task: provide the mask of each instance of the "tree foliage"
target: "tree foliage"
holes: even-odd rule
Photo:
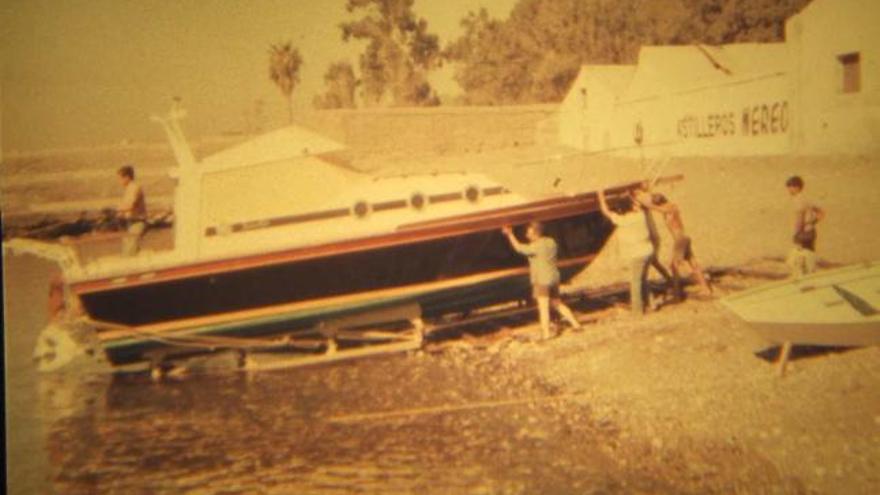
[[[293,122],[292,93],[300,81],[299,72],[303,62],[302,58],[298,49],[292,46],[290,42],[282,44],[275,44],[270,46],[269,53],[269,77],[280,89],[287,102],[289,121]]]
[[[782,41],[784,37],[784,26],[786,19],[806,6],[812,0],[698,0],[686,3],[686,16],[674,41],[680,43],[695,43],[718,44],[741,42],[763,42]]]
[[[443,54],[446,59],[457,63],[456,79],[464,91],[464,102],[471,104],[497,104],[560,101],[582,65],[635,63],[641,45],[702,43],[711,44],[751,41],[774,41],[782,39],[785,19],[807,4],[807,0],[519,0],[506,20],[493,19],[483,10],[472,12],[462,20],[463,35],[445,47]]]
[[[359,82],[356,77],[353,68],[349,62],[336,62],[330,66],[324,76],[324,80],[326,89],[324,94],[316,96],[313,103],[316,108],[326,109],[339,108],[355,108],[355,92]]]
[[[428,33],[427,21],[416,17],[412,9],[414,0],[347,0],[347,11],[363,13],[363,17],[358,20],[341,24],[343,40],[357,39],[368,41],[367,45],[359,60],[361,75],[362,97],[367,105],[389,103],[396,106],[413,105],[433,105],[439,102],[427,79],[427,72],[441,64],[438,36]]]

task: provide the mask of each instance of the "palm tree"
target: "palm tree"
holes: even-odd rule
[[[270,78],[279,88],[287,101],[289,120],[292,124],[293,119],[292,98],[292,91],[299,82],[299,71],[303,61],[298,49],[293,47],[290,42],[282,44],[272,45],[269,51],[269,74]]]

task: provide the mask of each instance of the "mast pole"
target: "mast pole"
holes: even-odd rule
[[[174,217],[174,250],[184,258],[194,257],[198,254],[201,183],[200,165],[196,160],[191,148],[182,131],[180,121],[186,116],[186,112],[180,106],[180,99],[175,97],[173,106],[167,117],[152,116],[153,120],[161,125],[167,136],[178,166],[170,170],[169,174],[177,183],[175,188],[173,209]]]

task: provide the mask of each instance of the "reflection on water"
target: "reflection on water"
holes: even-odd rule
[[[46,323],[47,286],[52,266],[31,256],[10,257],[3,253],[4,311],[4,337],[6,364],[6,395],[5,399],[7,424],[7,487],[9,493],[46,493],[50,491],[46,477],[48,462],[44,453],[42,422],[39,417],[37,389],[38,378],[31,361],[31,353],[36,342],[37,333]]]

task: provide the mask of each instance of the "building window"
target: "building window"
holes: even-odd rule
[[[842,93],[854,93],[860,91],[860,81],[861,77],[860,62],[860,52],[854,52],[838,56],[842,69]]]

